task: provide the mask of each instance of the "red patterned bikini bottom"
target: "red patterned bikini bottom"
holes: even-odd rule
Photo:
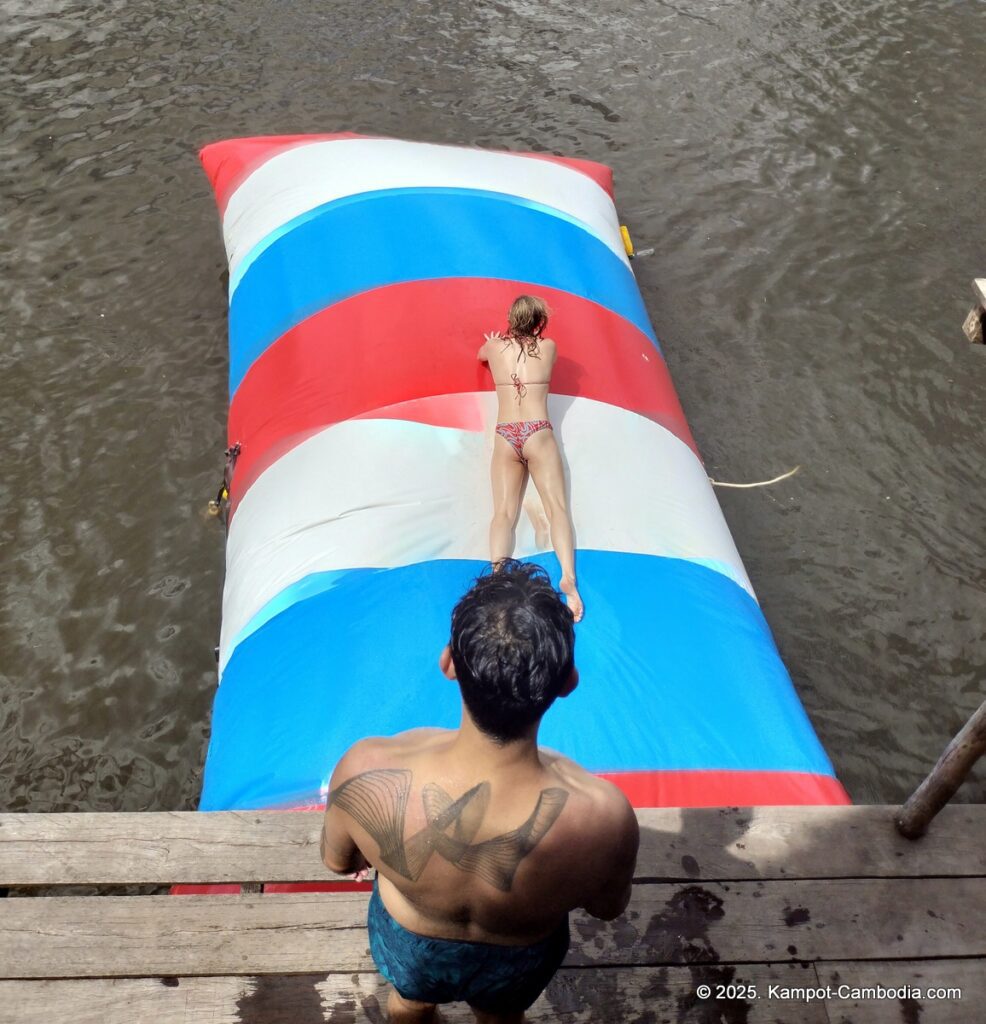
[[[537,432],[553,429],[550,421],[543,419],[538,420],[497,423],[495,430],[497,434],[504,438],[512,447],[519,460],[526,464],[527,460],[523,457],[523,450],[527,440]]]

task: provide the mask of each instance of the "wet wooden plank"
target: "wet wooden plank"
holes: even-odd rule
[[[697,880],[949,876],[986,876],[986,846],[980,839],[986,832],[986,805],[952,805],[944,808],[925,837],[916,842],[901,838],[893,824],[896,806],[720,808],[640,810],[638,814],[642,829],[637,878]]]
[[[180,977],[24,982],[0,982],[0,1024],[46,1024],[63,1016],[77,1024],[258,1024],[383,1024],[388,987],[379,974],[318,974],[264,977]],[[687,1024],[706,1024],[710,1019],[741,1020],[749,1024],[829,1024],[822,1003],[806,1004],[799,998],[766,998],[770,985],[793,989],[818,985],[814,968],[797,965],[716,965],[709,967],[562,969],[527,1015],[529,1024],[597,1024],[666,1019]],[[442,1008],[446,1024],[474,1024],[474,1018],[463,1003]],[[699,985],[721,986],[728,999],[700,999],[695,992]],[[752,984],[758,997],[735,999],[737,990],[747,995]],[[16,1008],[16,1015],[4,1016],[4,1007]]]
[[[701,879],[875,877],[908,875],[986,876],[986,846],[979,839],[986,831],[986,805],[950,805],[941,812],[927,835],[915,843],[901,838],[893,827],[894,807],[840,807],[653,809],[638,811],[643,836],[637,874],[639,879]],[[308,812],[179,812],[131,814],[0,814],[0,885],[101,884],[170,884],[178,882],[323,881],[337,878],[320,863],[318,848],[320,814]]]
[[[986,962],[979,960],[841,962],[805,968],[800,965],[709,965],[705,967],[562,969],[528,1015],[530,1024],[607,1024],[664,1018],[685,1024],[706,1024],[710,1019],[761,1024],[889,1024],[918,1020],[922,1024],[969,1024],[976,1019],[986,995]],[[0,982],[0,1024],[45,1024],[64,1015],[76,1024],[275,1024],[381,1024],[388,986],[378,975],[369,973],[242,977],[170,977],[52,981]],[[846,985],[852,988],[959,988],[962,996],[937,1001],[909,994],[887,998],[809,998],[806,989]],[[698,985],[733,986],[733,999],[701,1000],[695,995]],[[443,1010],[447,1024],[472,1024],[472,1017],[461,1003]],[[745,998],[734,998],[741,987]]]
[[[680,964],[719,961],[769,962],[856,959],[986,956],[986,930],[981,926],[982,888],[981,879],[872,879],[636,885],[628,912],[615,922],[602,922],[581,913],[573,915],[573,940],[568,963],[575,966]],[[135,974],[260,974],[371,970],[365,931],[367,895],[362,893],[193,897],[28,897],[0,900],[0,978],[127,976]]]
[[[981,923],[983,883],[981,879],[838,879],[828,880],[770,881],[637,886],[627,914],[613,923],[601,922],[586,916],[574,917],[570,963],[684,963],[711,960],[773,962],[788,960],[813,960],[986,956],[986,932]]]
[[[915,1022],[922,1024],[970,1024],[986,1016],[986,960],[931,960],[931,961],[841,962],[816,965],[816,970],[821,984],[835,989],[835,995],[826,999],[825,1005],[831,1024],[897,1024]],[[897,990],[891,995],[858,990],[875,989],[879,986],[886,990]],[[938,990],[933,999],[928,994],[930,989]],[[942,989],[959,991],[941,993]]]

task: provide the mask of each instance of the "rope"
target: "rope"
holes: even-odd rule
[[[714,486],[746,489],[772,485],[789,478],[796,474],[801,469],[800,464],[790,470],[772,479],[757,482],[745,483],[735,483],[719,481],[709,478],[710,483]]]

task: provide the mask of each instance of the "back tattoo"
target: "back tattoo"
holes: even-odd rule
[[[532,813],[518,828],[478,843],[472,842],[480,828],[489,804],[491,788],[489,782],[479,783],[455,800],[438,785],[429,782],[421,792],[427,826],[408,838],[404,838],[406,811],[411,788],[412,772],[406,769],[379,769],[361,773],[342,783],[328,795],[327,806],[337,805],[354,819],[378,844],[381,861],[409,881],[417,880],[434,853],[461,870],[475,874],[504,892],[509,892],[519,864],[538,844],[555,823],[570,795],[567,790],[556,786],[542,790]]]

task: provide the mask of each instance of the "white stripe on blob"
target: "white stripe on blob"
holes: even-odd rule
[[[484,433],[393,419],[357,419],[332,425],[301,443],[264,471],[245,494],[232,520],[228,541],[221,644],[221,667],[225,665],[246,624],[278,594],[310,574],[340,569],[397,567],[437,559],[488,559],[488,526],[492,509],[489,468],[496,400],[492,393],[440,396],[429,400],[436,422],[451,421],[442,411],[469,404],[488,426]],[[728,576],[753,595],[751,586],[702,465],[688,446],[654,421],[614,406],[582,398],[551,396],[549,410],[563,450],[578,548],[658,555],[696,561]],[[529,556],[549,547],[536,545],[530,505],[537,492],[531,486],[517,529],[516,556]]]
[[[284,225],[332,200],[387,189],[434,187],[473,189],[509,194],[555,209],[579,222],[627,263],[627,258],[613,201],[603,188],[585,174],[555,162],[517,155],[449,146],[384,139],[347,139],[309,143],[285,151],[264,162],[241,183],[229,200],[222,223],[233,289],[247,268],[243,260],[254,260]]]

